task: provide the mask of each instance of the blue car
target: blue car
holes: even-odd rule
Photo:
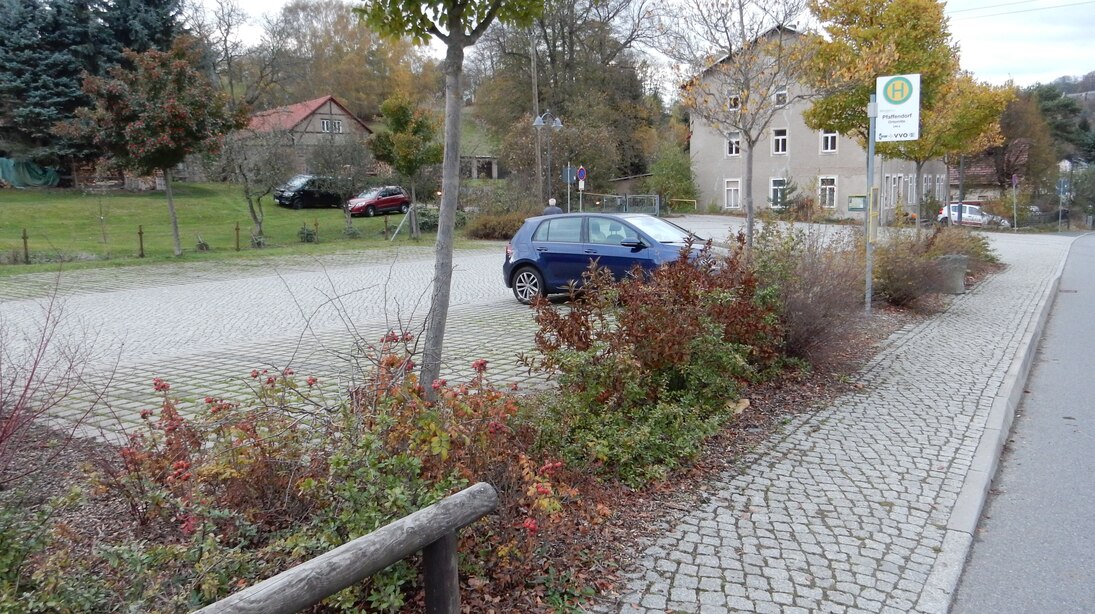
[[[538,296],[567,291],[571,282],[579,283],[591,260],[610,270],[617,279],[623,278],[637,264],[645,270],[652,270],[662,264],[676,260],[691,238],[694,252],[699,254],[704,242],[681,227],[659,218],[644,214],[574,213],[533,217],[527,220],[507,246],[503,271],[504,281],[520,303],[529,304]]]

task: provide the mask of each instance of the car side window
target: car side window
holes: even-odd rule
[[[576,243],[581,241],[581,218],[564,218],[562,219],[552,219],[546,220],[540,224],[533,236],[533,241],[550,242],[571,242]]]

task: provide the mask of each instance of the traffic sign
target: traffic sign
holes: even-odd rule
[[[577,169],[568,165],[569,166],[563,168],[563,181],[568,184],[574,184],[576,177]]]
[[[909,74],[907,75],[884,76],[876,78],[877,119],[874,136],[877,142],[907,141],[919,139],[920,74]]]
[[[580,181],[585,181],[587,177],[587,172],[584,166],[579,166],[577,173],[577,179]]]

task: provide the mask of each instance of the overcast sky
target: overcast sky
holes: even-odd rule
[[[1066,75],[1078,77],[1095,70],[1095,0],[951,0],[945,3],[953,38],[960,46],[962,67],[972,72],[978,79],[1001,85],[1010,79],[1020,86],[1049,82]],[[239,0],[257,24],[259,14],[278,10],[286,0]],[[216,0],[203,0],[207,7],[212,7]]]
[[[974,73],[977,78],[1000,85],[1010,79],[1020,86],[1050,82],[1061,76],[1080,76],[1095,70],[1095,0],[951,0],[945,3],[952,36],[960,46],[962,67]]]

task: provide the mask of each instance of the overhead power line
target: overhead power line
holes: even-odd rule
[[[959,17],[952,20],[954,21],[968,21],[993,17],[1033,12],[1086,5],[1095,4],[1095,0],[1086,0],[1086,1],[1043,7],[1039,7],[982,15]],[[1005,5],[996,5],[999,6],[1007,6]],[[993,8],[991,7],[982,7],[985,8]]]

